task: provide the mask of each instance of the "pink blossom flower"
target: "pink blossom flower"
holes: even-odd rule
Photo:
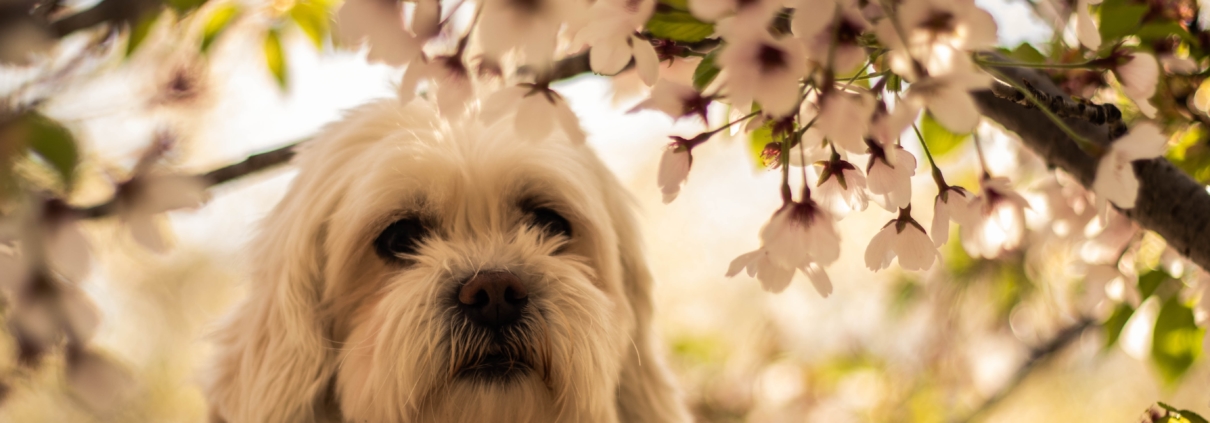
[[[762,30],[755,34],[729,38],[720,51],[716,62],[721,71],[719,78],[724,87],[724,91],[734,106],[742,108],[754,101],[759,102],[765,113],[778,117],[790,114],[798,104],[800,96],[799,80],[807,73],[807,67],[803,45],[792,38],[775,39],[771,34]]]
[[[895,257],[899,258],[900,266],[907,271],[928,270],[937,259],[939,253],[922,226],[910,217],[910,209],[901,209],[899,218],[890,221],[873,237],[865,252],[866,267],[873,271],[877,271],[887,268]]]
[[[1154,117],[1157,110],[1150,102],[1150,98],[1154,96],[1159,75],[1159,66],[1155,57],[1149,53],[1141,52],[1134,52],[1128,56],[1128,60],[1123,64],[1113,68],[1113,72],[1120,83],[1124,92],[1139,108],[1140,112],[1150,118]]]
[[[1011,188],[1008,179],[1001,177],[983,179],[982,193],[971,201],[967,221],[962,223],[962,245],[971,257],[995,258],[1005,252],[1015,249],[1023,238],[1025,228],[1024,209],[1029,207],[1028,202]]]
[[[1112,143],[1102,156],[1099,162],[1092,190],[1098,197],[1103,198],[1124,209],[1130,209],[1134,207],[1138,196],[1139,184],[1131,164],[1137,160],[1149,159],[1162,156],[1166,148],[1167,139],[1156,125],[1149,122],[1143,122],[1136,125],[1125,135]]]
[[[971,51],[996,47],[997,39],[997,27],[994,18],[987,12],[977,7],[974,1],[964,0],[906,0],[897,7],[897,16],[890,19],[884,19],[877,24],[876,33],[882,43],[892,49],[888,56],[895,72],[911,80],[921,76],[912,64],[914,59],[920,62],[930,75],[938,76],[958,71],[969,71],[971,65],[966,55]],[[902,39],[892,19],[897,19],[907,40]]]
[[[832,90],[821,96],[817,102],[804,102],[801,114],[806,117],[818,115],[815,125],[829,141],[849,152],[860,154],[867,152],[864,139],[870,128],[870,121],[875,111],[876,101],[873,97],[867,94],[859,94]]]
[[[557,123],[568,138],[575,142],[581,143],[585,141],[586,135],[580,127],[578,119],[562,96],[548,87],[534,84],[518,84],[518,85],[501,89],[483,101],[481,116],[484,122],[493,123],[507,117],[512,117],[512,130],[523,138],[531,140],[541,140],[550,135]]]
[[[968,72],[959,72],[937,77],[928,77],[911,84],[905,98],[907,103],[916,108],[927,108],[940,123],[952,132],[963,134],[972,132],[977,125],[981,116],[970,92],[988,88],[991,82],[991,76],[974,71]]]
[[[166,174],[146,174],[134,177],[119,188],[118,205],[120,219],[129,229],[134,239],[148,249],[155,252],[165,252],[168,246],[154,219],[156,215],[173,210],[197,207],[206,201],[205,183],[192,175]]]
[[[733,15],[737,26],[748,28],[763,28],[780,8],[783,2],[779,0],[688,0],[688,7],[691,14],[702,21],[715,22],[729,15]]]
[[[847,72],[855,69],[867,60],[866,50],[858,42],[858,38],[871,27],[862,14],[855,0],[800,0],[791,23],[792,32],[804,43],[808,57],[822,65],[828,65],[836,71]],[[833,63],[828,63],[830,51]]]
[[[970,221],[970,205],[973,200],[974,195],[960,186],[946,186],[935,198],[934,212],[931,227],[935,247],[943,246],[949,240],[949,226],[951,221],[962,223]]]
[[[633,58],[640,77],[645,84],[649,86],[655,83],[659,73],[658,66],[659,59],[650,42],[635,36],[636,29],[641,28],[654,12],[655,2],[651,0],[601,0],[594,3],[589,9],[588,16],[592,17],[585,27],[577,33],[573,44],[587,43],[590,47],[590,66],[594,72],[609,75],[614,75],[622,71]]]
[[[1102,40],[1098,29],[1093,20],[1089,9],[1091,4],[1100,4],[1102,0],[1078,0],[1075,6],[1077,14],[1077,18],[1075,28],[1077,37],[1081,44],[1091,50],[1097,50],[1100,46]]]
[[[638,104],[631,111],[647,109],[652,109],[660,111],[676,120],[689,116],[699,116],[703,123],[708,123],[707,117],[708,107],[712,101],[712,97],[704,97],[696,90],[689,86],[665,79],[660,79],[652,89],[649,98]]]
[[[837,157],[833,157],[830,161],[819,163],[822,168],[816,191],[820,199],[820,204],[827,209],[837,218],[842,218],[854,211],[864,211],[868,205],[868,196],[866,190],[866,178],[858,168],[852,164]]]
[[[911,177],[915,175],[915,170],[917,163],[915,157],[900,146],[895,144],[888,144],[880,145],[877,141],[867,140],[869,147],[870,156],[866,171],[869,192],[874,196],[876,202],[889,211],[894,211],[908,207],[911,200]]]
[[[586,3],[577,1],[555,0],[528,0],[524,1],[504,0],[483,0],[478,30],[478,38],[485,54],[493,58],[500,58],[511,52],[520,53],[519,61],[523,63],[543,67],[551,62],[558,42],[560,28],[568,21],[575,20],[585,9]]]
[[[420,54],[424,39],[410,33],[404,29],[402,4],[395,1],[369,0],[346,0],[337,12],[335,36],[346,44],[356,45],[367,39],[369,46],[368,61],[381,61],[393,66],[400,66],[409,62]]]
[[[809,197],[802,202],[789,202],[777,211],[761,231],[762,248],[742,255],[731,262],[727,276],[733,276],[746,267],[750,276],[756,276],[767,290],[779,292],[787,286],[796,268],[808,276],[816,290],[824,297],[829,296],[833,288],[830,279],[821,266],[835,262],[839,255],[839,238],[830,215]]]
[[[663,193],[663,201],[666,205],[675,199],[686,180],[692,163],[691,149],[705,139],[697,143],[693,142],[702,136],[689,140],[679,137],[673,137],[674,141],[666,147],[661,158],[657,180],[658,185]]]
[[[430,81],[429,89],[435,88],[435,97],[438,108],[442,115],[451,118],[456,118],[462,115],[474,94],[474,90],[469,72],[462,61],[460,55],[454,56],[442,56],[429,60],[417,60],[409,65],[398,88],[398,96],[400,101],[404,103],[410,102],[415,96],[415,92],[420,82]]]

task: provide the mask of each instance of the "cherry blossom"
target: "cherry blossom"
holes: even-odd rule
[[[669,144],[665,149],[660,162],[657,182],[663,195],[663,202],[667,204],[674,200],[679,193],[681,187],[687,179],[692,162],[691,150],[696,145],[693,141],[678,137],[673,137],[674,142]]]
[[[966,222],[959,222],[963,225],[961,235],[963,247],[973,257],[994,258],[1019,246],[1024,234],[1025,226],[1024,209],[1030,206],[1027,201],[1010,188],[1008,179],[1001,177],[985,177],[982,182],[982,193],[971,201]]]
[[[871,240],[865,252],[866,267],[873,271],[886,269],[894,258],[898,256],[900,265],[903,269],[912,271],[923,270],[928,270],[938,258],[939,253],[922,226],[911,217],[910,208],[900,209],[900,216],[888,222]]]
[[[804,43],[808,57],[822,65],[828,65],[837,71],[845,72],[853,70],[866,61],[867,57],[865,49],[858,42],[858,38],[871,27],[862,14],[855,0],[799,0],[791,25],[792,30],[796,37]]]
[[[655,83],[659,73],[658,66],[659,59],[651,43],[632,34],[651,17],[656,2],[649,0],[642,1],[616,0],[601,0],[593,4],[588,11],[592,18],[584,29],[577,32],[575,44],[587,43],[590,47],[589,56],[591,69],[595,72],[607,75],[613,75],[622,71],[633,58],[640,77],[647,86]]]
[[[972,70],[935,77],[928,77],[913,83],[906,94],[905,101],[913,107],[920,108],[927,108],[940,123],[952,132],[959,133],[970,133],[975,129],[981,116],[970,92],[989,88],[992,80],[990,76]]]
[[[408,63],[420,54],[424,39],[410,33],[404,29],[402,4],[395,1],[369,0],[349,0],[344,2],[337,13],[335,35],[344,43],[355,45],[367,39],[369,47],[368,61],[381,61],[393,66],[400,66]]]
[[[734,15],[734,22],[737,26],[763,28],[766,24],[780,8],[784,1],[778,0],[688,0],[688,7],[691,14],[702,21],[711,22],[717,21],[729,15]]]
[[[499,58],[510,52],[517,52],[521,54],[520,62],[543,67],[551,62],[559,39],[559,32],[564,23],[576,19],[584,10],[584,3],[576,1],[556,0],[528,0],[524,1],[504,0],[483,0],[480,14],[478,38],[485,54],[491,57]]]
[[[874,197],[876,202],[889,211],[894,211],[908,207],[911,199],[911,177],[915,175],[915,170],[917,162],[914,156],[899,145],[893,144],[880,144],[876,141],[867,139],[870,155],[866,170],[869,191]]]
[[[638,104],[632,111],[651,109],[660,111],[676,120],[690,116],[699,116],[704,123],[708,123],[707,114],[709,104],[714,100],[710,97],[701,95],[698,91],[687,85],[661,78],[653,87],[649,98]]]
[[[1102,0],[1078,0],[1075,6],[1077,17],[1075,28],[1077,37],[1080,43],[1090,50],[1097,50],[1102,42],[1099,30],[1093,21],[1090,11],[1090,6],[1096,4],[1100,4]]]
[[[1155,57],[1149,53],[1141,52],[1134,52],[1129,55],[1125,63],[1113,68],[1113,72],[1121,84],[1124,93],[1138,106],[1141,113],[1150,118],[1154,117],[1157,110],[1150,102],[1150,98],[1155,95],[1159,74],[1159,65]]]
[[[438,108],[442,115],[452,118],[456,118],[462,115],[468,103],[475,93],[469,73],[459,55],[453,56],[442,56],[429,60],[417,60],[409,65],[398,88],[398,99],[405,104],[414,98],[417,86],[424,81],[430,81],[429,89],[436,89],[435,97]]]
[[[929,74],[937,76],[958,71],[965,71],[970,69],[969,60],[965,60],[967,51],[994,48],[997,42],[997,24],[989,13],[977,7],[974,1],[964,0],[906,0],[897,7],[896,12],[899,28],[889,19],[884,19],[877,24],[876,33],[881,41],[892,49],[889,54],[893,70],[911,80],[921,76],[913,64],[917,60]],[[898,33],[901,27],[904,34]]]
[[[817,190],[820,204],[827,209],[837,218],[842,218],[854,211],[864,211],[868,205],[868,195],[866,189],[866,178],[856,166],[835,156],[830,161],[819,163],[822,168]]]
[[[516,133],[526,139],[533,140],[541,140],[550,135],[556,122],[570,140],[580,143],[585,141],[586,135],[580,127],[578,119],[560,94],[545,86],[525,83],[502,89],[492,94],[483,101],[481,115],[484,122],[492,123],[509,116],[513,117],[511,126]]]
[[[1111,144],[1101,157],[1093,184],[1092,190],[1099,198],[1103,198],[1124,209],[1134,208],[1140,187],[1131,163],[1136,160],[1149,159],[1162,156],[1166,149],[1167,138],[1163,135],[1159,127],[1149,122],[1143,122],[1136,125],[1125,135]]]
[[[120,219],[125,223],[134,239],[145,247],[155,252],[164,252],[168,247],[154,220],[155,215],[173,210],[200,206],[206,199],[205,184],[197,178],[189,175],[163,174],[148,174],[137,176],[123,184],[119,190],[118,203]]]
[[[867,94],[852,93],[833,90],[821,96],[817,102],[804,102],[801,113],[804,118],[818,116],[815,124],[827,139],[836,145],[851,153],[861,154],[866,152],[866,147],[864,139],[870,128],[870,120],[875,111],[876,101],[873,97]]]
[[[746,267],[750,276],[756,276],[767,290],[778,292],[787,286],[794,269],[800,270],[808,276],[817,291],[826,298],[832,291],[832,283],[822,267],[836,261],[839,256],[839,238],[830,214],[807,196],[803,202],[789,202],[776,212],[760,233],[762,247],[755,251],[743,254],[732,261],[727,276],[733,276]]]
[[[766,113],[779,117],[792,113],[800,100],[799,79],[807,73],[804,48],[800,42],[788,37],[777,39],[767,32],[762,30],[754,34],[735,37],[721,48],[716,62],[721,70],[719,79],[724,85],[724,91],[731,101],[733,106],[744,107],[753,101],[758,102]]]
[[[974,195],[962,187],[946,185],[935,198],[932,223],[930,227],[935,246],[939,247],[945,244],[949,238],[949,227],[951,221],[959,223],[968,222],[970,218],[970,208]]]

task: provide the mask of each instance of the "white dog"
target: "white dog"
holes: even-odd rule
[[[266,220],[253,251],[255,273],[249,298],[220,330],[218,359],[209,391],[213,421],[233,423],[388,422],[679,422],[689,419],[651,333],[651,281],[626,193],[587,146],[553,138],[542,142],[522,142],[497,126],[443,123],[429,106],[415,102],[406,107],[393,100],[363,106],[327,129],[295,158],[300,171],[287,195]]]

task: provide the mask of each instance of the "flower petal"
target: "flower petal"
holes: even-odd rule
[[[659,58],[657,53],[652,45],[649,41],[632,36],[633,52],[636,70],[641,80],[648,86],[654,85],[659,77]]]

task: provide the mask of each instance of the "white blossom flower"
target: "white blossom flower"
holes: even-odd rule
[[[1166,73],[1174,73],[1184,75],[1191,75],[1199,72],[1200,68],[1197,62],[1187,57],[1183,57],[1179,56],[1174,53],[1166,53],[1158,57],[1159,61]]]
[[[790,202],[779,209],[761,231],[762,247],[758,250],[741,255],[731,263],[727,276],[733,276],[746,267],[749,275],[757,277],[768,291],[781,292],[788,284],[795,268],[808,276],[817,292],[826,297],[833,291],[830,279],[821,266],[835,262],[839,255],[839,238],[834,226],[833,219],[809,197],[802,202]]]
[[[857,167],[846,161],[835,158],[819,165],[823,168],[816,190],[819,198],[819,203],[833,214],[837,219],[842,218],[854,211],[864,211],[868,205],[868,196],[866,190],[866,178]]]
[[[876,202],[885,209],[892,212],[908,207],[911,200],[911,177],[915,175],[915,170],[917,162],[914,156],[899,145],[893,144],[880,145],[877,141],[870,140],[869,145],[870,156],[866,171],[869,192],[873,195]]]
[[[1167,139],[1154,123],[1144,122],[1136,125],[1125,135],[1111,144],[1101,157],[1093,184],[1092,190],[1098,197],[1103,198],[1124,209],[1129,209],[1134,207],[1139,192],[1139,184],[1131,164],[1135,160],[1149,159],[1162,156],[1166,148]]]
[[[660,111],[676,120],[689,116],[699,116],[704,123],[708,123],[707,114],[709,105],[713,99],[707,96],[702,96],[698,91],[687,85],[661,78],[652,88],[649,98],[636,105],[631,111],[651,109]]]
[[[1155,57],[1149,53],[1141,52],[1130,53],[1129,59],[1123,64],[1113,68],[1113,72],[1120,83],[1125,94],[1138,106],[1141,113],[1150,118],[1154,117],[1157,110],[1150,102],[1155,93],[1159,75],[1159,66]]]
[[[410,33],[404,29],[402,4],[396,1],[368,0],[347,0],[339,9],[336,16],[336,35],[339,40],[347,44],[354,45],[360,44],[363,40],[367,40],[369,47],[368,59],[372,62],[380,61],[393,66],[400,66],[409,62],[420,54],[424,39]]]
[[[967,221],[962,223],[961,239],[964,249],[973,257],[994,258],[1019,246],[1025,231],[1024,209],[1029,207],[1028,202],[1011,188],[1007,179],[1002,177],[982,179],[982,193],[971,201]]]
[[[634,35],[637,28],[641,28],[654,12],[655,2],[651,0],[599,0],[590,7],[588,15],[592,17],[585,28],[578,32],[573,43],[577,45],[586,43],[590,46],[589,57],[590,68],[599,74],[614,75],[622,71],[630,62],[633,57],[638,74],[644,83],[649,86],[655,83],[659,73],[658,65],[659,59],[650,42]]]
[[[940,254],[921,225],[902,211],[899,218],[891,220],[872,238],[865,252],[865,261],[867,268],[873,271],[877,271],[888,268],[892,260],[898,256],[901,268],[912,271],[929,270]]]
[[[992,80],[989,75],[975,71],[953,73],[937,77],[928,77],[911,84],[905,98],[906,102],[917,108],[927,108],[940,123],[952,132],[963,134],[973,132],[979,121],[980,113],[970,92],[989,88]]]
[[[849,152],[860,154],[867,152],[864,139],[870,128],[870,121],[875,111],[876,101],[873,97],[867,94],[861,94],[838,91],[831,91],[821,96],[817,102],[803,102],[801,114],[808,117],[818,114],[815,124],[829,141]]]
[[[512,127],[515,133],[528,140],[541,140],[550,135],[557,123],[568,138],[580,144],[586,140],[586,135],[580,127],[578,119],[563,97],[549,88],[534,84],[520,84],[515,86],[504,88],[492,94],[483,101],[481,115],[484,123],[492,123],[509,116],[513,117]]]
[[[414,98],[417,87],[422,81],[430,81],[429,88],[436,89],[435,97],[438,108],[442,115],[451,118],[456,118],[462,115],[474,94],[473,86],[469,72],[459,55],[454,56],[441,56],[428,61],[422,60],[415,60],[408,67],[398,88],[398,96],[400,101],[404,103],[410,102]]]
[[[939,247],[945,244],[949,238],[949,226],[951,221],[961,224],[970,221],[970,205],[973,199],[973,194],[959,186],[947,186],[935,197],[935,202],[932,222],[930,227],[935,246]]]
[[[119,188],[118,205],[120,219],[129,229],[134,239],[148,249],[155,252],[164,252],[168,247],[154,220],[156,215],[173,210],[200,206],[206,199],[205,184],[195,176],[174,174],[148,174],[136,176]]]
[[[674,200],[679,193],[681,187],[686,181],[692,162],[692,148],[708,139],[710,134],[706,133],[690,139],[673,136],[674,141],[666,147],[661,158],[657,181],[663,195],[663,202],[667,204]]]
[[[1090,11],[1090,5],[1096,4],[1100,4],[1102,0],[1078,0],[1075,7],[1077,14],[1077,18],[1075,27],[1077,38],[1083,46],[1091,50],[1098,50],[1102,41],[1099,31],[1092,18]]]
[[[848,72],[865,63],[867,56],[865,49],[858,42],[858,38],[872,26],[864,18],[855,0],[799,0],[791,25],[792,30],[796,37],[804,43],[808,57],[822,65],[828,65],[830,51],[832,55],[831,69],[842,72]]]
[[[499,58],[510,52],[516,51],[522,54],[520,62],[541,67],[550,63],[558,43],[560,28],[568,21],[575,20],[585,9],[586,3],[577,1],[555,0],[483,0],[477,36],[485,54],[494,58]]]
[[[883,44],[891,48],[889,55],[893,71],[912,80],[920,76],[913,64],[913,59],[917,60],[930,75],[938,76],[954,72],[970,71],[971,63],[965,59],[968,52],[996,47],[997,41],[997,26],[993,17],[987,12],[977,7],[974,1],[964,0],[906,0],[897,7],[897,18],[906,38],[906,43],[891,19],[884,19],[877,24],[876,33]]]
[[[688,0],[688,7],[691,14],[695,17],[706,22],[715,22],[729,15],[734,15],[734,22],[736,26],[752,28],[763,28],[767,23],[781,7],[783,0]]]
[[[762,30],[755,35],[729,38],[720,51],[716,62],[721,71],[719,78],[732,105],[741,108],[754,101],[759,102],[764,112],[779,117],[792,113],[799,101],[799,79],[807,73],[805,54],[802,44],[790,37],[775,39],[767,32]]]

